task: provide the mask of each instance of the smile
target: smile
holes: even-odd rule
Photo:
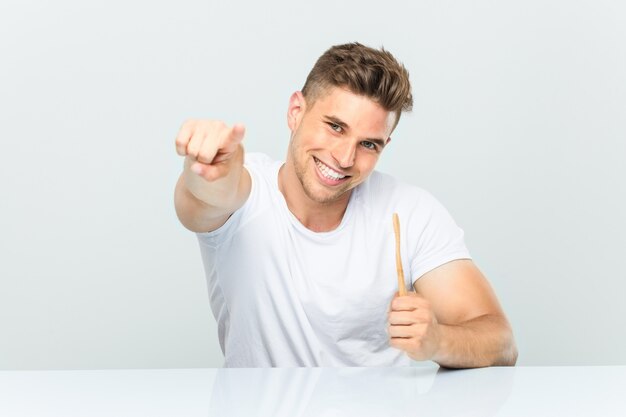
[[[343,175],[336,171],[331,168],[325,164],[315,157],[313,157],[316,164],[321,174],[326,178],[334,181],[338,181],[343,179],[347,177],[347,175]]]

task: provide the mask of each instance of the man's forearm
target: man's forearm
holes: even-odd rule
[[[432,360],[436,362],[442,367],[455,368],[468,368],[490,366],[510,366],[515,365],[518,355],[512,331],[507,321],[503,317],[494,315],[484,315],[456,325],[439,324],[440,328],[440,343],[439,348]]]
[[[182,224],[191,231],[198,232],[207,232],[215,229],[223,224],[230,215],[233,212],[243,205],[250,191],[250,177],[246,170],[241,179],[235,188],[236,192],[233,197],[227,199],[222,197],[219,206],[212,205],[194,195],[188,188],[185,183],[185,177],[183,173],[180,178],[177,184],[175,192],[175,205],[177,214]],[[215,194],[220,195],[217,191]]]

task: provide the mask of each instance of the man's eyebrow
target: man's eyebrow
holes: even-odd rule
[[[367,141],[372,142],[376,144],[381,148],[384,148],[387,142],[384,140],[376,138],[368,138]]]
[[[340,126],[345,129],[349,129],[349,128],[348,124],[344,122],[340,119],[335,116],[331,115],[325,115],[324,118],[336,125]]]

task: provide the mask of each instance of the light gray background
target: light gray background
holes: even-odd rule
[[[432,191],[448,208],[466,233],[469,249],[494,286],[513,325],[520,349],[520,365],[591,364],[625,364],[626,293],[626,197],[622,178],[626,178],[626,3],[619,1],[403,1],[225,2],[185,0],[175,2],[123,1],[1,1],[0,12],[0,369],[114,368],[221,366],[222,361],[195,237],[178,224],[173,207],[173,189],[183,161],[174,152],[174,137],[186,118],[215,118],[247,124],[246,148],[283,158],[288,139],[285,115],[289,94],[300,88],[315,59],[332,44],[354,41],[388,48],[408,67],[414,84],[415,112],[402,120],[378,168]]]

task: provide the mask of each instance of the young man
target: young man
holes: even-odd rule
[[[176,138],[176,150],[186,161],[174,195],[178,217],[184,226],[198,234],[212,306],[227,367],[283,366],[383,366],[408,365],[411,360],[432,360],[445,367],[472,367],[515,364],[517,353],[510,326],[489,284],[471,260],[463,240],[463,234],[444,208],[428,193],[373,170],[402,113],[413,106],[407,70],[388,52],[354,43],[332,47],[319,58],[301,91],[291,95],[286,118],[291,134],[286,162],[275,162],[260,154],[244,154],[241,142],[245,133],[242,125],[227,126],[219,121],[187,121]],[[413,292],[398,297],[392,215],[396,211],[401,221],[402,258]]]

